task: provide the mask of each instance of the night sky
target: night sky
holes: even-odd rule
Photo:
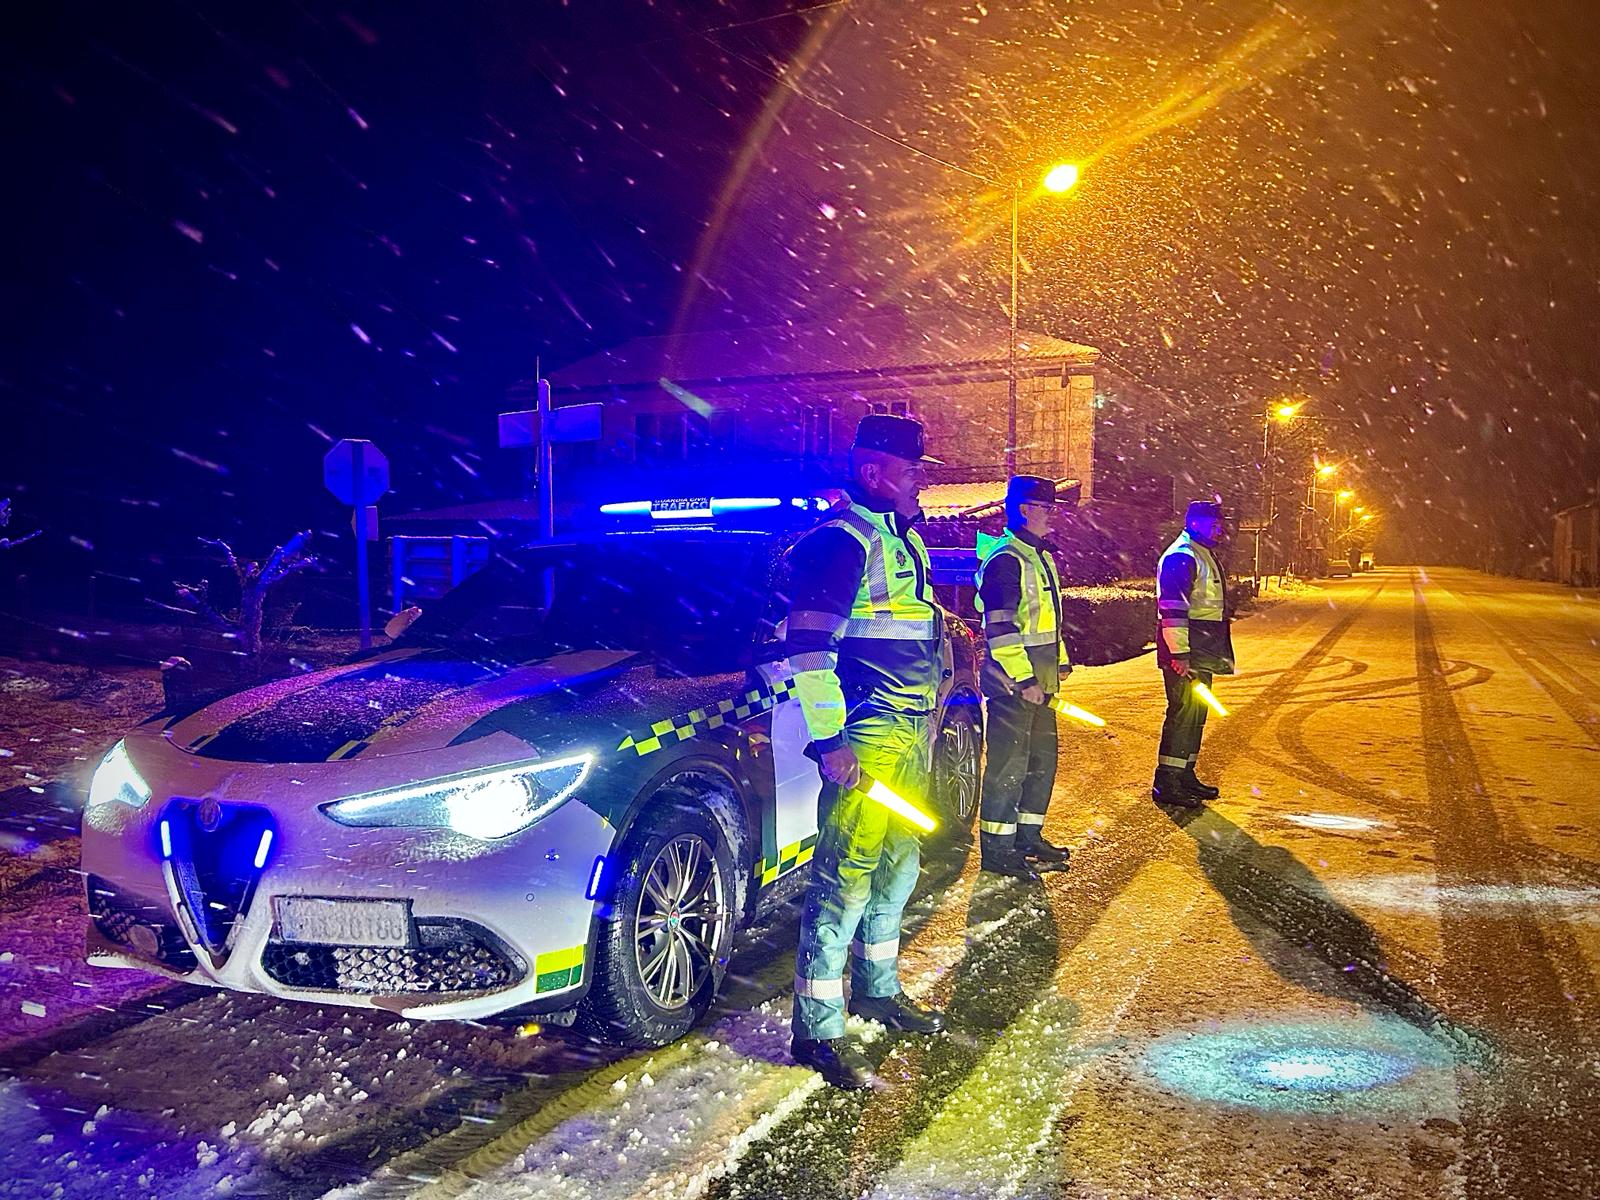
[[[296,5],[37,5],[12,16],[4,56],[7,198],[4,494],[16,496],[18,526],[48,531],[27,553],[65,573],[171,574],[170,553],[207,534],[262,548],[299,526],[341,527],[318,473],[328,437],[371,436],[396,462],[396,510],[488,495],[504,473],[491,423],[510,382],[636,335],[699,326],[809,320],[942,299],[1001,318],[1006,266],[1003,188],[1063,157],[1086,164],[1071,200],[1031,205],[1024,217],[1024,323],[1102,348],[1121,371],[1166,391],[1197,456],[1226,455],[1253,435],[1267,396],[1306,393],[1328,449],[1384,518],[1389,559],[1536,562],[1554,509],[1586,498],[1600,472],[1600,346],[1591,330],[1600,270],[1600,124],[1594,112],[1600,40],[1589,3],[1098,0],[1021,3],[528,3]]]

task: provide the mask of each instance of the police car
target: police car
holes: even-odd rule
[[[82,822],[90,962],[160,972],[183,980],[299,1000],[387,1009],[413,1018],[476,1019],[514,1011],[629,1045],[659,1045],[686,1033],[716,996],[738,928],[798,887],[816,841],[819,776],[781,652],[785,549],[818,519],[818,499],[700,499],[606,505],[614,527],[505,554],[432,605],[387,648],[337,667],[265,684],[182,717],[156,716],[113,746],[94,774]],[[981,722],[971,633],[949,620],[932,800],[949,830],[969,829],[977,799]]]

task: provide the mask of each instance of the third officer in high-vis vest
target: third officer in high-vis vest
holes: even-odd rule
[[[1038,879],[1037,870],[1064,870],[1070,853],[1043,838],[1043,827],[1056,776],[1058,748],[1056,714],[1050,704],[1071,667],[1061,628],[1061,591],[1059,574],[1045,542],[1058,511],[1055,482],[1040,476],[1015,476],[1009,482],[1005,501],[1008,529],[983,557],[978,571],[976,607],[982,615],[989,660],[981,678],[987,702],[987,753],[980,812],[981,861],[985,870],[1017,878]]]
[[[797,948],[792,1056],[836,1086],[861,1089],[872,1081],[871,1065],[845,1036],[844,971],[850,961],[850,1011],[900,1031],[930,1035],[944,1028],[943,1014],[917,1006],[902,990],[897,967],[902,913],[919,874],[918,832],[857,787],[867,775],[917,802],[926,800],[931,756],[930,724],[942,672],[940,611],[934,602],[928,553],[914,528],[926,459],[920,422],[879,413],[862,418],[851,452],[850,505],[803,538],[790,553],[791,597],[785,645],[796,691],[825,783],[819,802],[819,831]]]
[[[1163,674],[1167,702],[1152,793],[1156,802],[1194,808],[1220,794],[1219,789],[1198,779],[1195,769],[1208,708],[1193,690],[1196,681],[1209,688],[1216,674],[1233,674],[1234,663],[1225,575],[1214,551],[1223,531],[1222,507],[1214,501],[1196,501],[1187,506],[1184,530],[1161,555],[1158,568],[1158,617],[1157,663]]]

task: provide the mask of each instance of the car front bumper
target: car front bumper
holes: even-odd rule
[[[383,1009],[422,1019],[476,1019],[513,1008],[552,1012],[575,1005],[589,987],[595,902],[590,895],[598,863],[611,850],[616,830],[576,796],[528,830],[490,842],[439,829],[345,827],[324,816],[312,801],[276,802],[234,784],[223,801],[216,830],[206,830],[195,801],[159,792],[140,810],[111,802],[85,812],[82,860],[89,902],[88,959],[98,965],[144,969],[193,983],[313,1002]],[[409,910],[410,945],[330,944],[285,941],[275,901],[288,896],[405,902]],[[264,828],[273,831],[259,868],[253,860]]]

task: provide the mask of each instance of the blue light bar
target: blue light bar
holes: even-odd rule
[[[597,856],[594,862],[588,887],[585,894],[587,899],[595,899],[599,893],[605,862],[605,856]]]
[[[738,497],[722,498],[700,497],[672,497],[660,499],[610,502],[600,506],[600,513],[609,516],[648,516],[654,521],[703,520],[729,514],[782,508],[785,500],[775,497]],[[787,503],[805,511],[822,511],[829,505],[822,497],[792,497]]]
[[[171,859],[172,855],[172,846],[169,822],[164,819],[159,824],[159,828],[163,858]]]
[[[265,829],[262,834],[254,859],[254,867],[258,870],[264,867],[267,857],[269,848],[273,839],[273,833],[272,829]]]

